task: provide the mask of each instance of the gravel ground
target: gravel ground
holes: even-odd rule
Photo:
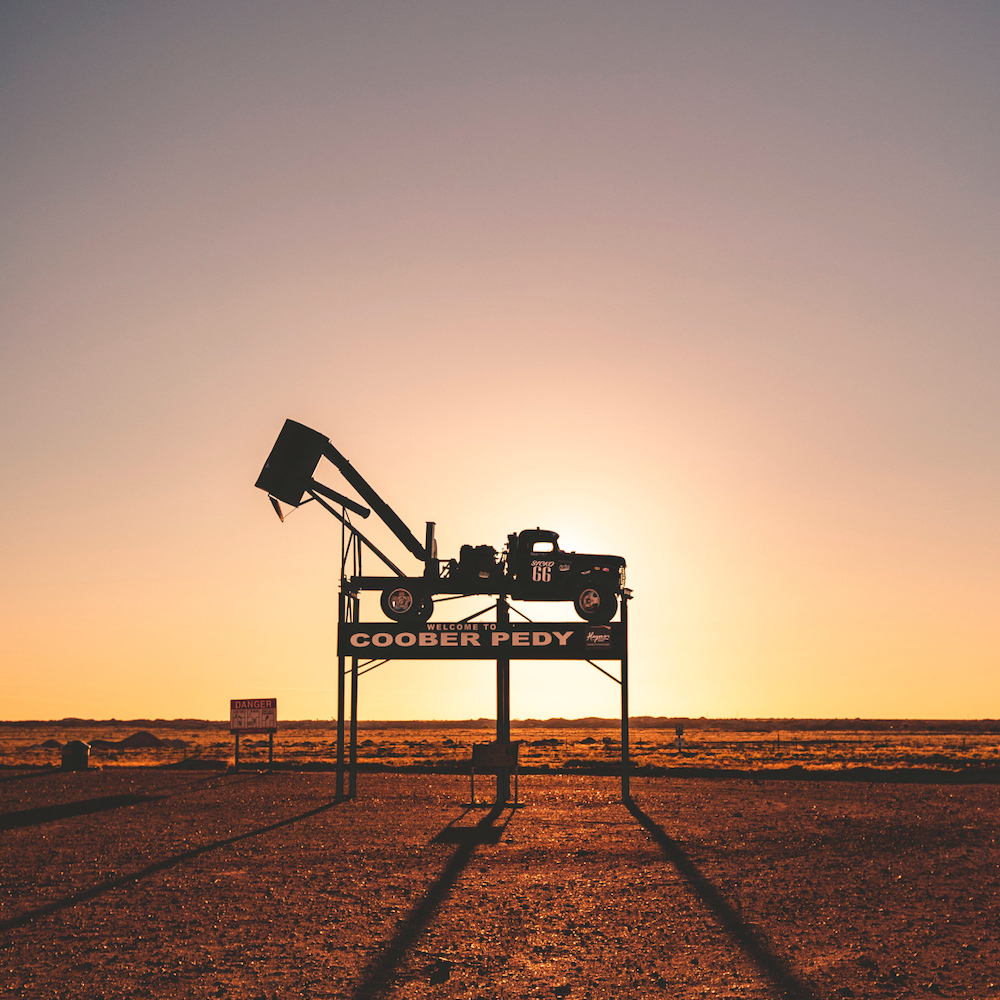
[[[358,800],[336,803],[332,773],[225,774],[110,767],[106,770],[10,772],[0,775],[0,996],[102,999],[123,997],[330,998],[715,997],[748,998],[933,997],[1000,998],[1000,790],[997,786],[751,780],[635,779],[632,802],[623,806],[615,778],[530,775],[520,781],[524,809],[465,810],[469,779],[455,775],[362,774]]]

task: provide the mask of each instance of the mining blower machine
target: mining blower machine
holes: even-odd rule
[[[461,545],[458,559],[438,559],[434,522],[428,522],[423,546],[405,524],[322,433],[287,419],[255,485],[266,492],[279,516],[283,518],[280,502],[296,507],[315,499],[339,517],[322,497],[366,518],[373,510],[411,554],[425,565],[421,576],[407,576],[354,527],[350,527],[395,575],[351,577],[349,588],[353,591],[381,591],[381,608],[388,618],[400,622],[427,622],[433,611],[435,597],[491,595],[526,601],[571,601],[577,614],[586,622],[609,623],[616,613],[625,585],[625,559],[619,556],[583,554],[560,549],[558,533],[538,527],[509,534],[502,552],[489,545]],[[371,507],[364,507],[312,478],[321,457],[326,457]]]

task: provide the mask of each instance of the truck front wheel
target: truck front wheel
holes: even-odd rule
[[[597,623],[606,623],[611,621],[617,611],[618,603],[617,595],[603,587],[586,584],[580,588],[574,600],[574,607],[578,615],[585,621]]]
[[[428,621],[433,610],[433,603],[429,595],[424,592],[422,588],[407,581],[401,582],[383,591],[380,602],[383,613],[392,620],[399,622]]]

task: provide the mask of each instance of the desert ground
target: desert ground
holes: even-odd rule
[[[844,729],[823,722],[731,720],[728,724],[687,720],[680,747],[674,725],[632,725],[629,753],[636,773],[742,770],[755,772],[799,767],[812,772],[837,772],[858,768],[913,771],[929,770],[972,779],[1000,780],[1000,723],[987,721],[963,723],[903,722],[868,723],[875,728]],[[0,723],[0,768],[59,766],[62,746],[71,739],[91,743],[91,762],[98,767],[184,765],[225,767],[234,761],[234,739],[225,723],[143,720],[112,722],[65,720],[60,722]],[[363,769],[456,769],[469,759],[472,744],[493,739],[493,723],[485,719],[479,724],[364,724],[358,732],[358,763]],[[619,723],[613,719],[554,723],[512,723],[512,738],[521,742],[520,760],[525,771],[607,771],[621,756]],[[296,722],[282,725],[274,739],[274,759],[279,767],[332,766],[336,758],[336,724]],[[241,761],[251,765],[267,761],[268,737],[241,737]]]
[[[334,773],[305,771],[245,772],[126,766],[120,764],[77,772],[41,767],[0,771],[0,996],[102,1000],[121,997],[376,998],[687,998],[1000,997],[1000,785],[976,783],[651,776],[632,778],[632,799],[622,802],[618,779],[591,774],[531,773],[520,776],[521,808],[467,809],[467,775],[361,772],[355,800],[336,801]],[[485,775],[477,791],[485,797],[495,780]]]

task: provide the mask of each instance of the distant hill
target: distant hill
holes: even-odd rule
[[[686,731],[703,730],[764,733],[798,731],[841,732],[870,732],[877,731],[967,733],[1000,733],[1000,719],[960,720],[871,719],[790,719],[724,719],[634,716],[630,718],[630,729],[671,729],[681,724]],[[164,719],[102,720],[66,718],[59,720],[32,720],[0,721],[1,726],[17,728],[46,727],[72,729],[104,725],[146,730],[154,729],[229,730],[229,720]],[[493,729],[494,719],[481,718],[469,720],[359,720],[359,730]],[[618,729],[620,719],[588,717],[575,719],[564,718],[512,720],[511,727],[518,729]],[[336,720],[278,720],[279,729],[302,729],[323,726],[335,727]]]

